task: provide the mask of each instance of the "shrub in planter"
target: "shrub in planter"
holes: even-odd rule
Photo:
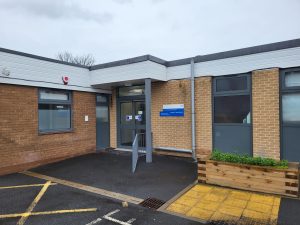
[[[280,161],[268,158],[257,157],[253,157],[246,155],[241,155],[234,153],[225,153],[221,152],[218,150],[213,150],[212,154],[210,159],[216,161],[228,162],[240,164],[254,165],[261,166],[269,166],[283,169],[287,169],[288,167],[288,161],[286,160],[282,160]]]
[[[264,192],[267,193],[272,193],[294,197],[298,197],[299,191],[299,163],[292,163],[285,160],[280,161],[268,158],[256,157],[251,157],[247,155],[241,155],[234,153],[223,153],[217,150],[213,150],[211,156],[205,159],[199,159],[198,164],[198,178],[199,182],[247,190]]]

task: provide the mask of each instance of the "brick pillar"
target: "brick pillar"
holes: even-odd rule
[[[208,154],[212,151],[212,101],[211,97],[212,89],[212,77],[208,76],[204,77],[200,77],[195,79],[195,102],[196,124],[196,149],[197,157],[201,157]]]
[[[116,100],[117,102],[116,93],[116,89],[113,89],[112,94],[110,105],[110,145],[112,148],[116,148],[117,146],[117,122],[116,113],[117,107]]]
[[[279,105],[279,68],[274,68],[272,69],[253,71],[252,76],[252,102],[253,124],[253,155],[255,156],[270,157],[268,158],[280,159],[280,128]]]

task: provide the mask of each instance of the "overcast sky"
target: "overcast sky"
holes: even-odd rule
[[[300,38],[300,0],[0,0],[0,47],[16,50],[47,57],[54,58],[58,52],[67,50],[77,55],[90,53],[94,55],[96,63],[100,63],[148,54],[167,60],[177,59],[269,43]]]

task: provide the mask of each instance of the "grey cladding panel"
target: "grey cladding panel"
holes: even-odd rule
[[[219,125],[215,124],[214,127],[214,149],[217,149],[223,152],[235,153],[252,155],[251,151],[252,147],[251,140],[251,126],[239,125]]]
[[[280,158],[285,159],[294,162],[300,162],[300,127],[298,126],[283,126],[282,129],[282,142],[283,148],[282,157]]]

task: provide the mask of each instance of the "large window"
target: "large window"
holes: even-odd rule
[[[49,89],[40,89],[39,92],[39,132],[48,132],[67,131],[71,130],[71,92],[65,91],[61,91]]]
[[[251,109],[251,83],[249,74],[241,74],[237,75],[215,77],[213,80],[213,148],[225,152],[235,153],[243,155],[252,155],[252,140]]]
[[[300,70],[297,70],[293,71],[293,70],[284,73],[282,85],[282,119],[283,123],[300,123]]]
[[[215,78],[214,83],[214,123],[226,123],[247,124],[251,123],[251,106],[249,86],[249,77],[246,75],[239,75],[241,76],[227,77],[219,77]]]
[[[300,144],[300,86],[300,67],[296,68],[290,68],[281,70],[281,124],[281,158],[284,159],[295,162],[300,162],[300,152],[299,148]]]
[[[248,95],[238,95],[236,96],[221,96],[215,97],[215,123],[238,123],[249,124],[250,122],[250,96]]]

